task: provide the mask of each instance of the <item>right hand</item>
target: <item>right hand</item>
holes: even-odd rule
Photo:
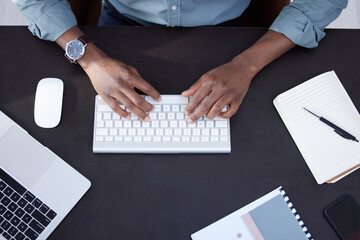
[[[125,118],[131,118],[130,113],[121,108],[116,101],[117,100],[140,119],[145,122],[151,121],[147,113],[153,109],[153,105],[148,102],[137,93],[134,89],[135,87],[150,96],[156,101],[161,101],[160,93],[151,85],[143,79],[135,68],[115,59],[110,58],[94,45],[92,44],[87,47],[88,54],[85,54],[83,58],[78,61],[88,75],[95,89],[101,97],[112,109],[116,113]]]

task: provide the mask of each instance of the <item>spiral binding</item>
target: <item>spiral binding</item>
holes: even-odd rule
[[[295,218],[298,222],[300,226],[304,232],[306,236],[309,240],[314,240],[308,229],[305,225],[292,203],[290,202],[289,198],[286,194],[284,189],[281,187],[279,188],[280,192],[288,206],[291,210],[292,213],[294,214]]]

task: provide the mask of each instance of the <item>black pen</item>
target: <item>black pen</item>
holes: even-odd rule
[[[352,140],[358,142],[360,142],[356,139],[357,138],[339,127],[332,123],[326,119],[322,117],[320,117],[309,110],[305,108],[303,108],[307,111],[318,118],[319,118],[319,120],[326,124],[334,129],[335,133],[339,134],[342,137],[346,139]]]

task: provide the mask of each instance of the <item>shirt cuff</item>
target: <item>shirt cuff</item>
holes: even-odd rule
[[[283,34],[287,37],[294,43],[300,46],[308,48],[313,48],[318,46],[318,42],[325,36],[325,32],[314,25],[306,15],[299,10],[291,7],[287,5],[281,12],[270,27],[269,29]]]
[[[36,22],[29,25],[29,30],[35,35],[41,39],[52,41],[56,41],[61,35],[71,28],[77,25],[77,21],[74,15],[68,2],[63,1],[56,4],[43,13],[39,19]]]

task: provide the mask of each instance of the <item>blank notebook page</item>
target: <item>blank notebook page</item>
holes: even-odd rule
[[[360,163],[360,143],[346,139],[340,136],[330,127],[303,109],[305,107],[319,116],[323,117],[353,135],[359,140],[360,138],[360,116],[348,95],[334,71],[331,71],[320,75],[301,84],[281,94],[274,100],[274,104],[288,129],[316,180],[320,184],[346,171]]]

